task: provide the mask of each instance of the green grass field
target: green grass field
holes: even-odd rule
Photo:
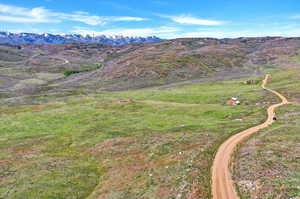
[[[89,96],[81,96],[62,101],[53,101],[46,104],[6,107],[0,106],[0,198],[95,198],[99,197],[111,199],[116,198],[132,199],[137,198],[175,198],[179,196],[186,198],[199,195],[203,198],[210,198],[210,168],[214,153],[219,145],[232,134],[260,122],[265,118],[264,107],[255,105],[256,102],[264,102],[264,97],[269,95],[257,85],[246,85],[240,80],[226,82],[197,84],[163,91],[152,89],[111,93],[105,93]],[[233,96],[238,96],[243,101],[241,106],[226,105],[225,101]],[[134,102],[128,103],[119,102],[118,100],[132,98]]]

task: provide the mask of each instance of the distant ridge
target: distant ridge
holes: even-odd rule
[[[162,41],[163,40],[155,36],[147,37],[135,37],[113,36],[108,36],[102,35],[93,37],[89,35],[84,36],[79,34],[63,34],[57,35],[45,33],[40,34],[32,33],[15,33],[0,31],[0,43],[26,44],[54,44],[77,43],[99,43],[111,45],[116,46],[120,46],[135,43],[153,43]]]

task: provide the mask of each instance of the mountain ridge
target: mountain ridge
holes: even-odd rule
[[[98,43],[116,46],[121,46],[136,43],[154,43],[164,41],[156,36],[142,37],[138,37],[118,36],[107,36],[103,35],[97,36],[74,34],[59,34],[39,33],[41,34],[33,33],[15,33],[0,31],[0,43],[26,44],[55,44],[78,43]]]

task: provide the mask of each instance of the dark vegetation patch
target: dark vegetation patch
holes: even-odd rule
[[[76,69],[78,70],[72,69],[68,69],[64,71],[64,75],[67,77],[71,75],[79,73],[92,71],[95,70],[102,68],[103,65],[101,64],[97,64],[93,65],[83,65],[82,64],[81,69]]]

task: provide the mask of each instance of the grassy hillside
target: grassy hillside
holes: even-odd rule
[[[22,47],[18,46],[10,45],[6,45],[0,44],[0,60],[3,61],[8,62],[21,61],[26,58],[26,53],[20,49]]]
[[[293,104],[279,109],[277,114],[278,120],[272,127],[257,134],[249,139],[246,143],[241,146],[236,155],[234,174],[235,179],[240,190],[242,198],[295,198],[300,197],[300,193],[299,189],[300,181],[299,159],[300,149],[299,143],[300,139],[300,130],[299,126],[300,118],[300,105],[299,107],[300,97],[299,81],[300,70],[292,70],[273,74],[269,87],[273,88],[286,95]]]
[[[179,82],[196,80],[209,81],[230,79],[248,76],[252,74],[257,74],[266,69],[274,69],[280,66],[291,67],[297,67],[300,47],[300,39],[294,38],[261,37],[261,38],[215,39],[176,39],[153,44],[138,44],[115,47],[98,44],[75,44],[53,45],[2,45],[0,51],[0,79],[2,83],[0,89],[0,98],[25,96],[30,95],[53,94],[57,93],[67,95],[71,93],[92,93],[105,90],[114,91],[145,88]],[[40,77],[40,73],[45,77],[52,77],[44,79]]]
[[[47,103],[47,104],[10,107],[1,106],[0,111],[0,158],[1,179],[0,198],[84,198],[88,196],[92,198],[170,198],[174,197],[187,198],[210,198],[210,167],[214,153],[220,143],[233,133],[258,123],[264,119],[263,107],[254,105],[258,101],[263,102],[264,93],[258,85],[247,85],[241,80],[217,83],[207,83],[189,86],[163,91],[153,89],[112,93],[104,93],[92,96],[81,96],[64,101]],[[243,102],[242,106],[231,106],[224,103],[229,97],[239,95]],[[125,102],[127,98],[132,98],[134,102]]]

